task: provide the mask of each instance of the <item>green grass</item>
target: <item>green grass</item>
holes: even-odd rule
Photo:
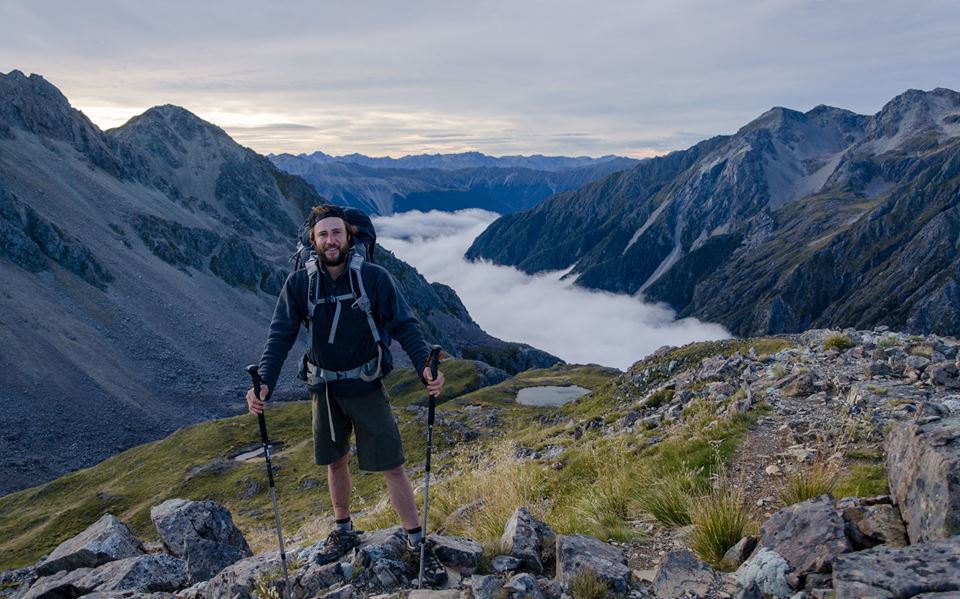
[[[598,577],[596,573],[587,569],[582,569],[570,580],[570,593],[574,599],[605,599],[608,595],[609,589],[604,581]]]
[[[856,464],[837,481],[834,492],[837,497],[868,497],[889,494],[888,482],[883,464]]]
[[[834,494],[838,478],[837,470],[832,465],[819,461],[809,466],[801,466],[798,470],[787,477],[786,481],[779,494],[781,502],[787,506],[805,501],[826,494]]]
[[[823,342],[823,349],[826,351],[833,349],[842,352],[855,346],[854,342],[846,335],[837,333],[830,336]]]
[[[691,520],[695,527],[691,542],[691,549],[703,560],[718,568],[726,552],[744,536],[756,528],[746,503],[743,492],[733,489],[725,477],[721,477],[720,484],[695,502],[691,511]]]

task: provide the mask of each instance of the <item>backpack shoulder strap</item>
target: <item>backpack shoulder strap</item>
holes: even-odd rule
[[[316,256],[312,256],[305,262],[305,268],[308,274],[307,295],[306,301],[307,311],[307,317],[305,320],[305,328],[309,331],[310,325],[316,306],[316,299],[318,294],[319,276],[319,267],[317,261]]]
[[[365,312],[372,336],[378,345],[382,344],[382,340],[375,322],[372,311],[372,305],[366,292],[362,277],[362,267],[365,260],[363,255],[359,252],[353,252],[350,258],[349,267],[355,276],[359,293],[355,293],[357,298],[354,304]]]

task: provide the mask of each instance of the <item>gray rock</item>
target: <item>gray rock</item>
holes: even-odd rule
[[[539,574],[543,572],[543,563],[550,558],[555,538],[555,533],[551,527],[533,517],[527,508],[522,507],[517,509],[507,523],[501,538],[501,544],[510,554],[518,559],[532,571]]]
[[[410,592],[407,599],[459,599],[461,595],[460,591],[456,589],[436,590],[418,589]]]
[[[895,422],[887,437],[886,446],[886,470],[891,492],[905,522],[909,539],[913,543],[946,538],[960,533],[960,444],[956,443],[960,435],[960,417],[951,417],[927,424]]]
[[[348,584],[322,595],[323,599],[352,599],[356,593],[356,589],[352,584]]]
[[[142,593],[165,592],[172,592],[184,587],[187,581],[185,562],[181,559],[166,555],[142,555],[113,561],[95,568],[79,568],[69,572],[63,571],[40,579],[30,587],[19,599],[50,599],[58,597],[76,597],[98,591],[102,592],[131,591]]]
[[[305,599],[316,597],[323,590],[348,579],[344,571],[344,566],[350,566],[344,563],[330,563],[324,565],[310,564],[299,570],[291,579],[291,584],[293,588],[291,595],[292,599]],[[352,567],[349,568],[352,574]]]
[[[371,532],[365,534],[361,543],[355,551],[355,564],[365,568],[376,562],[387,559],[401,562],[408,551],[407,536],[402,527],[394,527]]]
[[[790,566],[792,575],[802,584],[804,576],[809,573],[822,572],[830,572],[831,565],[836,556],[851,551],[852,547],[845,533],[845,521],[836,511],[833,499],[827,495],[819,497],[789,506],[777,512],[761,526],[760,537],[760,545],[775,552],[784,558]]]
[[[541,577],[537,579],[540,589],[544,599],[560,599],[563,593],[562,585],[554,578]]]
[[[456,569],[463,575],[471,575],[479,568],[482,551],[482,546],[477,542],[471,539],[460,537],[446,536],[433,534],[429,537],[436,543],[435,548],[438,559],[445,565]]]
[[[120,520],[110,514],[106,514],[78,535],[60,544],[36,570],[37,574],[44,576],[63,570],[69,571],[82,567],[94,568],[110,561],[141,555],[144,553],[141,543]]]
[[[898,509],[894,506],[886,504],[848,507],[842,510],[842,514],[847,526],[847,534],[855,548],[863,549],[868,548],[881,544],[886,544],[893,547],[902,547],[906,545],[906,531]]]
[[[761,547],[737,570],[734,577],[738,588],[744,591],[744,596],[750,596],[749,592],[752,587],[763,596],[782,597],[789,597],[793,592],[787,581],[787,574],[790,570],[790,566],[785,559],[774,551]]]
[[[522,573],[514,576],[507,581],[503,586],[503,590],[508,591],[510,599],[544,599],[539,585],[535,577],[528,573]]]
[[[905,358],[904,363],[907,368],[914,371],[922,371],[930,364],[930,360],[922,356],[909,355]]]
[[[705,596],[717,590],[720,582],[718,573],[709,565],[696,558],[688,549],[672,550],[662,556],[655,569],[652,587],[656,596],[666,598],[678,598],[690,595],[699,596]]]
[[[498,555],[491,560],[491,567],[495,573],[504,573],[515,570],[520,567],[522,562],[518,559],[512,556]]]
[[[925,593],[941,593],[960,590],[960,536],[955,536],[946,540],[926,542],[902,548],[882,546],[838,557],[834,565],[833,584],[838,597],[912,597]]]
[[[201,538],[188,538],[185,542],[185,551],[184,556],[187,566],[188,577],[191,584],[208,580],[214,576],[224,568],[248,556],[249,549],[216,542]]]
[[[397,589],[409,583],[409,581],[406,576],[406,565],[402,562],[394,559],[384,558],[372,563],[366,571],[368,583],[372,586],[382,591],[389,591]]]
[[[558,535],[556,539],[556,577],[563,589],[569,591],[571,581],[582,569],[591,571],[607,584],[608,588],[615,593],[626,593],[632,573],[627,566],[627,561],[622,551],[588,535]]]
[[[497,595],[503,585],[503,580],[496,576],[486,575],[480,575],[474,574],[469,583],[472,590],[474,599],[494,599]]]
[[[165,546],[170,553],[178,557],[183,557],[187,551],[187,541],[202,539],[211,542],[206,544],[198,543],[192,546],[194,560],[198,563],[214,564],[225,561],[228,556],[236,555],[236,549],[244,556],[251,556],[252,553],[242,533],[234,526],[230,512],[219,503],[207,500],[198,502],[182,499],[171,499],[151,508],[151,518]],[[200,557],[200,551],[224,552],[222,556],[216,555]]]
[[[948,388],[953,389],[960,387],[960,377],[958,377],[958,367],[952,362],[939,362],[933,363],[927,367],[926,373],[934,384]]]
[[[757,537],[749,536],[745,536],[725,553],[720,564],[721,568],[728,571],[736,570],[741,564],[747,560],[756,548],[758,541]]]
[[[282,570],[280,557],[278,551],[271,551],[241,560],[225,568],[209,581],[205,590],[206,599],[255,599],[255,592],[257,583],[262,581],[268,584],[272,582],[282,583]]]

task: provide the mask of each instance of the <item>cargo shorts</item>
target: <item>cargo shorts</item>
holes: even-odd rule
[[[339,396],[333,391],[311,391],[313,436],[315,448],[315,462],[319,465],[327,465],[343,457],[348,452],[351,432],[355,433],[359,468],[366,471],[384,471],[404,464],[405,458],[397,422],[390,407],[388,398],[382,386],[369,391],[357,394]],[[331,420],[334,428],[331,435]],[[329,397],[329,413],[327,403]]]

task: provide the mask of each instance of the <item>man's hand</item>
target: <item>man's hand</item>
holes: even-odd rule
[[[427,383],[427,389],[429,394],[435,397],[439,396],[442,390],[445,380],[443,373],[438,369],[437,374],[437,378],[433,379],[429,366],[423,369],[423,378]]]
[[[264,384],[261,384],[260,397],[256,397],[253,387],[249,389],[246,395],[246,400],[249,412],[253,414],[262,414],[264,409],[267,396],[268,398],[269,391],[268,386]]]

